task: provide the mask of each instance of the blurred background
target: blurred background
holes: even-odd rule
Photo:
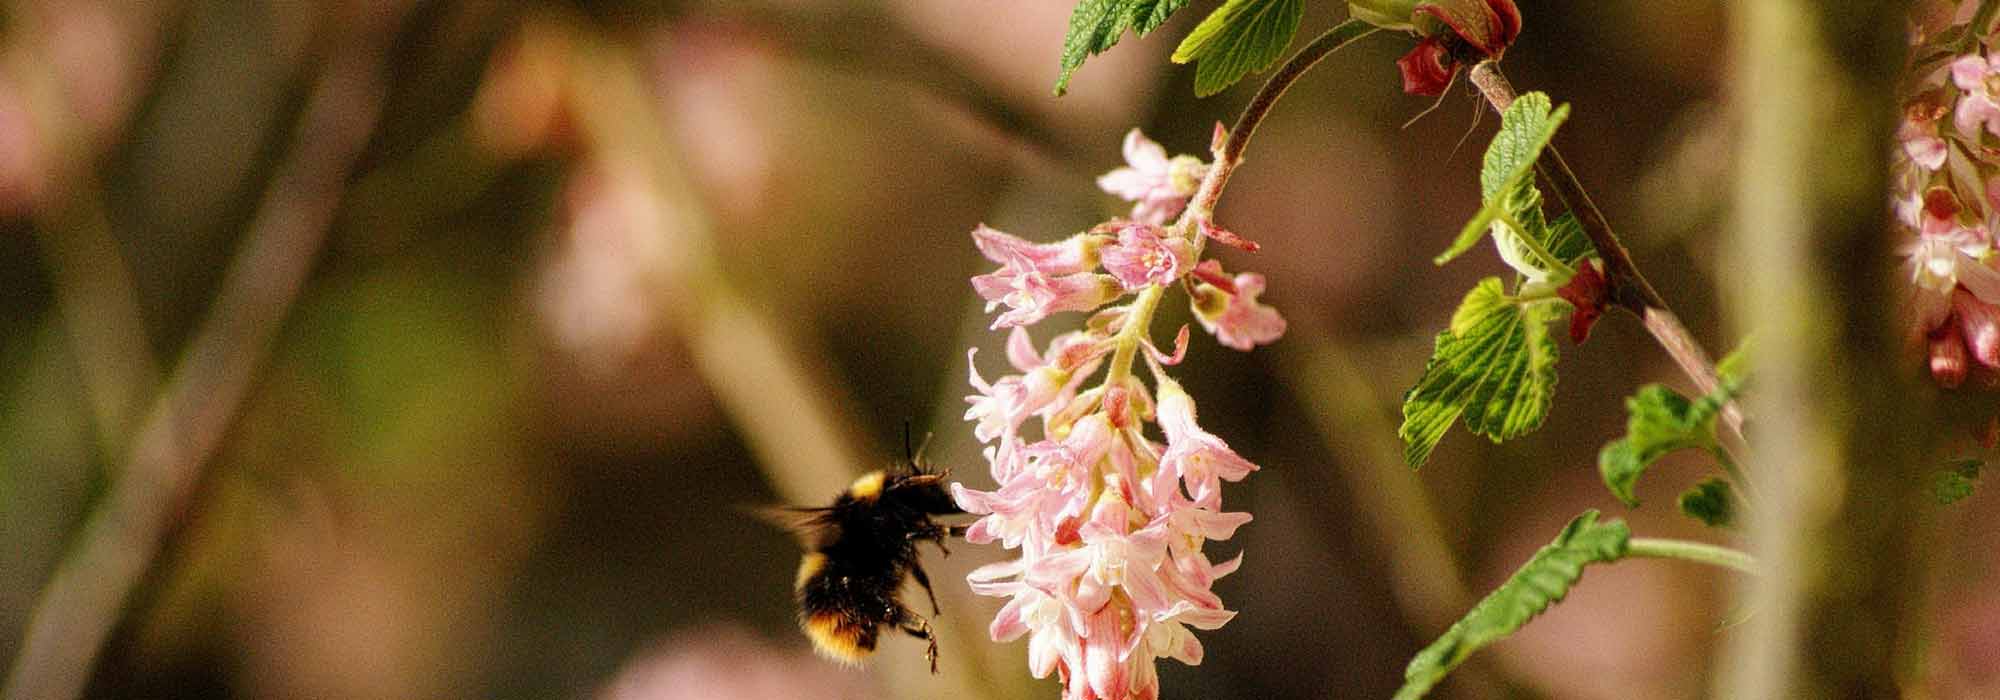
[[[1120,164],[1119,137],[1136,125],[1176,152],[1205,154],[1212,123],[1233,118],[1259,79],[1198,101],[1171,48],[1217,2],[1198,0],[1157,33],[1087,62],[1064,98],[1050,96],[1071,1],[687,2],[16,0],[6,5],[0,60],[0,588],[0,659],[17,659],[33,627],[58,649],[102,648],[95,661],[55,669],[58,680],[104,698],[1051,698],[1057,685],[1027,678],[1024,643],[990,644],[985,626],[1002,601],[969,595],[962,575],[1002,553],[968,544],[927,562],[942,602],[943,675],[925,673],[920,642],[895,637],[859,672],[818,661],[794,624],[792,538],[742,514],[742,505],[826,501],[856,474],[901,455],[904,426],[935,434],[929,453],[977,488],[991,485],[962,414],[966,347],[1000,348],[965,279],[985,268],[966,235],[979,222],[1030,238],[1056,239],[1123,211],[1091,178]],[[1293,332],[1274,346],[1243,355],[1199,335],[1178,375],[1200,401],[1204,425],[1265,468],[1225,496],[1257,519],[1215,550],[1247,552],[1245,567],[1216,588],[1240,617],[1204,640],[1203,666],[1161,665],[1166,698],[1387,697],[1411,656],[1585,507],[1628,519],[1641,534],[1718,539],[1673,512],[1672,497],[1703,474],[1700,463],[1674,460],[1643,483],[1636,511],[1607,497],[1594,470],[1598,446],[1623,432],[1622,398],[1644,381],[1682,382],[1635,321],[1620,315],[1563,356],[1561,390],[1543,431],[1497,447],[1454,430],[1420,474],[1401,467],[1396,408],[1462,293],[1501,264],[1478,254],[1443,270],[1428,263],[1476,206],[1478,158],[1496,121],[1466,88],[1432,103],[1400,92],[1393,63],[1409,42],[1382,35],[1334,56],[1295,87],[1261,131],[1218,214],[1264,252],[1219,251],[1228,268],[1262,271]],[[1558,142],[1625,235],[1638,261],[1711,349],[1728,348],[1710,291],[1730,147],[1721,2],[1521,1],[1527,28],[1506,61],[1513,81],[1576,107]],[[1730,611],[1725,577],[1678,563],[1635,561],[1592,570],[1566,603],[1453,676],[1446,697],[1682,698],[1702,696]],[[1915,686],[1938,697],[2000,697],[2000,523],[1984,491],[1941,515],[1935,646]],[[1302,37],[1340,21],[1339,3],[1310,3]]]

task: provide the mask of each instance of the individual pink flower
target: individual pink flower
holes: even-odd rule
[[[967,576],[970,586],[975,594],[1010,598],[989,625],[989,635],[995,642],[1007,642],[1029,635],[1029,663],[1031,674],[1036,678],[1045,678],[1059,666],[1076,667],[1081,665],[1080,629],[1074,626],[1063,601],[1021,581],[1020,577],[1025,567],[1023,560],[1017,559],[979,567]]]
[[[1222,276],[1220,266],[1212,261],[1204,261],[1194,272],[1204,282],[1197,285],[1190,299],[1197,321],[1224,345],[1239,350],[1248,351],[1256,346],[1273,342],[1283,335],[1288,327],[1285,319],[1272,307],[1258,303],[1258,296],[1266,289],[1264,276],[1254,273],[1241,273],[1232,278]]]
[[[1158,408],[1160,425],[1167,438],[1167,449],[1160,459],[1160,472],[1180,478],[1196,506],[1213,510],[1220,507],[1220,480],[1239,481],[1258,468],[1254,464],[1243,458],[1217,437],[1201,429],[1196,423],[1195,408],[1191,397],[1173,380],[1161,380],[1159,384]]]
[[[1935,171],[1942,167],[1948,153],[1948,147],[1945,141],[1938,136],[1936,123],[1906,117],[1900,126],[1896,136],[1904,155],[1911,162],[1925,171]]]
[[[1087,375],[1096,365],[1083,366],[1102,354],[1078,333],[1066,334],[1053,341],[1047,362],[1035,351],[1026,331],[1017,326],[1010,334],[1006,352],[1014,368],[1024,374],[1007,376],[989,384],[979,373],[975,364],[976,348],[968,350],[969,382],[979,393],[965,398],[971,405],[963,416],[975,422],[974,436],[983,443],[1014,433],[1026,418],[1065,401],[1075,390],[1081,374]]]
[[[1110,602],[1113,587],[1125,591],[1134,609],[1150,611],[1164,609],[1168,604],[1166,588],[1157,571],[1167,554],[1164,524],[1149,525],[1136,531],[1131,530],[1128,520],[1131,511],[1124,502],[1115,498],[1101,498],[1090,518],[1079,530],[1082,546],[1046,556],[1031,564],[1025,574],[1027,582],[1045,588],[1065,589],[1074,583],[1076,611],[1095,612]]]
[[[1017,259],[1025,260],[1028,266],[1046,275],[1059,275],[1087,271],[1097,266],[1096,250],[1106,237],[1087,234],[1080,234],[1060,242],[1041,244],[1028,241],[980,224],[972,233],[976,248],[990,261],[1004,265],[1014,264]]]
[[[1045,441],[1017,448],[1009,464],[994,463],[994,475],[1001,488],[990,492],[974,490],[955,482],[950,486],[955,502],[969,513],[984,515],[967,529],[966,539],[978,545],[997,540],[1010,549],[1039,534],[1050,540],[1058,523],[1079,519],[1087,512],[1092,494],[1091,467],[1103,460],[1115,442],[1112,428],[1100,413],[1079,421],[1062,441]]]
[[[1135,128],[1126,134],[1123,144],[1123,152],[1128,165],[1114,170],[1098,178],[1097,183],[1105,191],[1135,204],[1131,217],[1136,221],[1161,226],[1180,213],[1186,203],[1196,192],[1209,167],[1194,156],[1182,155],[1169,159],[1164,148]]]
[[[1198,639],[1186,629],[1188,625],[1205,630],[1217,630],[1237,614],[1232,611],[1200,607],[1188,602],[1180,602],[1169,609],[1155,614],[1147,632],[1147,644],[1160,658],[1173,658],[1189,665],[1199,665],[1204,657],[1204,650]]]
[[[1971,139],[1978,139],[1981,128],[2000,136],[2000,88],[2000,56],[1992,57],[1972,54],[1958,58],[1949,66],[1953,82],[1963,92],[1955,111],[1954,122],[1960,134]]]
[[[1193,266],[1195,253],[1192,243],[1181,237],[1170,235],[1156,224],[1132,223],[1119,229],[1116,243],[1108,245],[1102,250],[1103,267],[1128,290],[1135,290],[1150,285],[1165,285],[1174,283]]]
[[[986,308],[989,312],[1003,303],[1011,309],[997,317],[991,328],[1031,325],[1057,312],[1092,310],[1118,297],[1122,292],[1119,282],[1110,276],[1084,272],[1054,276],[1048,271],[1037,268],[1031,260],[1016,254],[1001,270],[971,278],[972,286],[988,303]]]
[[[1941,323],[1930,329],[1927,336],[1929,361],[1934,380],[1944,388],[1958,388],[1974,370],[1989,373],[2000,369],[2000,306],[1981,299],[1961,288],[1954,291],[1950,298],[1949,311]]]
[[[1961,284],[1979,298],[2000,304],[2000,272],[1983,263],[1995,252],[1991,232],[1984,224],[1967,226],[1960,219],[1961,208],[1955,197],[1946,188],[1934,188],[1924,195],[1915,242],[1903,248],[1911,266],[1912,282],[1917,288],[1934,292],[1930,300],[1920,300],[1919,315],[1926,325],[1933,325],[1943,312],[1943,299]]]

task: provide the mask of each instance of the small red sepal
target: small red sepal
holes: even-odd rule
[[[1601,260],[1591,259],[1580,266],[1570,282],[1557,290],[1558,296],[1574,306],[1569,329],[1569,336],[1573,344],[1581,344],[1586,340],[1593,325],[1609,307],[1609,294],[1610,288],[1607,277],[1603,273]]]

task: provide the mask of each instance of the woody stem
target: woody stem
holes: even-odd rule
[[[1550,183],[1563,204],[1573,213],[1602,260],[1613,303],[1637,315],[1649,333],[1704,394],[1714,393],[1720,385],[1711,356],[1690,332],[1641,273],[1603,215],[1554,145],[1547,146],[1536,166],[1543,179]],[[1473,67],[1468,75],[1497,114],[1504,112],[1517,95],[1494,61],[1484,61]],[[1734,401],[1724,404],[1722,416],[1737,438],[1741,440],[1743,418]]]

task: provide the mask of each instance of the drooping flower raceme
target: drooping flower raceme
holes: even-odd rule
[[[1099,179],[1104,188],[1136,202],[1131,219],[1109,222],[1057,243],[1036,244],[981,225],[972,233],[976,247],[1001,268],[971,280],[991,310],[1006,305],[993,327],[1011,326],[1006,355],[1016,372],[990,381],[973,368],[968,412],[997,487],[989,491],[952,483],[953,497],[964,510],[981,516],[965,535],[973,543],[996,542],[1019,553],[1016,559],[982,567],[967,577],[975,593],[1008,598],[989,628],[996,642],[1028,638],[1030,674],[1062,679],[1065,700],[1155,698],[1161,693],[1154,663],[1161,657],[1199,665],[1205,653],[1193,630],[1216,630],[1235,616],[1212,590],[1215,581],[1237,569],[1241,556],[1216,564],[1204,552],[1205,542],[1228,539],[1251,515],[1222,510],[1222,483],[1241,480],[1259,468],[1198,424],[1194,399],[1163,371],[1184,357],[1188,335],[1183,326],[1170,353],[1154,345],[1147,329],[1162,297],[1176,287],[1186,288],[1197,319],[1225,345],[1245,350],[1277,340],[1286,325],[1276,310],[1257,301],[1266,281],[1254,273],[1226,276],[1215,261],[1198,262],[1205,237],[1240,241],[1187,204],[1208,167],[1189,155],[1172,158],[1135,129],[1125,140],[1128,166]],[[1081,329],[1059,333],[1039,352],[1025,328],[1064,311],[1093,311]],[[1142,358],[1154,378],[1150,389],[1132,370]]]
[[[1911,78],[1914,93],[1906,97],[1894,152],[1891,204],[1907,242],[1902,246],[1909,272],[1912,316],[1934,380],[1941,386],[1952,389],[1968,383],[1989,388],[2000,387],[2000,255],[1996,254],[1994,235],[2000,228],[2000,121],[2000,53],[1993,50],[1990,36],[1979,36],[1966,52]],[[1912,40],[1925,42],[1951,23],[1966,24],[1971,13],[1962,11],[1937,26],[1913,26]],[[1935,12],[1940,19],[1955,15]]]

